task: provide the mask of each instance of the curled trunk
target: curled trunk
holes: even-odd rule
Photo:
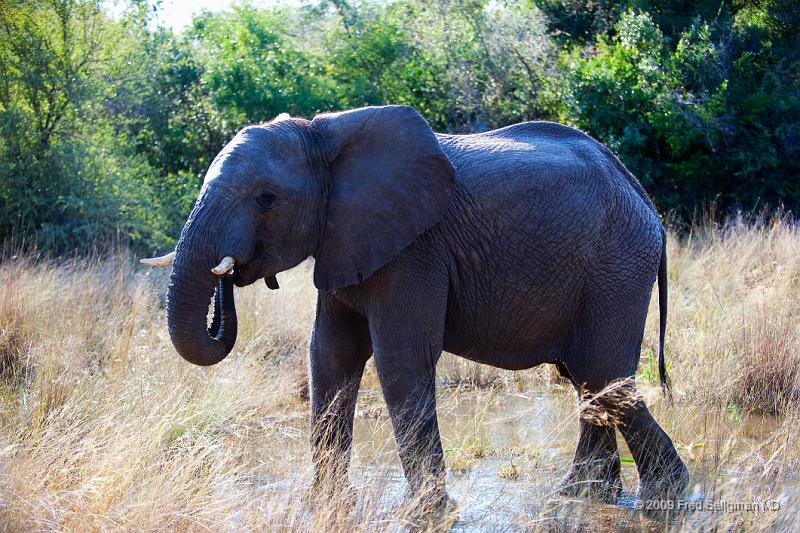
[[[208,271],[193,271],[176,261],[170,281],[168,293],[168,329],[173,344],[180,355],[189,362],[203,366],[216,364],[226,357],[235,344],[237,333],[237,322],[233,290],[233,282],[230,276],[217,278]],[[209,304],[214,297],[214,310],[211,325],[207,327],[207,317]]]

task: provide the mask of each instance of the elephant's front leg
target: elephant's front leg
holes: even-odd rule
[[[435,406],[435,365],[441,353],[441,348],[427,340],[417,339],[413,346],[392,349],[376,347],[375,354],[376,367],[393,426],[399,454],[405,475],[409,483],[412,496],[423,498],[426,504],[441,510],[449,500],[445,491],[444,480],[445,468]],[[408,339],[414,338],[414,332],[409,332]]]
[[[310,346],[310,387],[312,411],[311,439],[316,489],[338,490],[347,484],[347,476],[353,432],[353,420],[359,385],[365,364],[372,352],[367,321],[338,302],[332,296],[321,294],[318,298],[317,313]]]

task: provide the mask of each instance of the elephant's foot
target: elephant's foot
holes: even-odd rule
[[[622,492],[622,484],[618,464],[610,461],[605,464],[595,465],[591,468],[573,465],[559,485],[558,492],[561,496],[586,498],[608,503],[616,501]]]
[[[411,529],[419,531],[442,530],[448,530],[458,519],[458,503],[442,488],[417,493],[408,500],[408,511],[407,518],[411,525]]]
[[[357,493],[355,488],[348,482],[343,482],[335,485],[328,483],[315,483],[310,486],[305,494],[304,501],[306,505],[312,509],[322,509],[328,507],[338,507],[345,510],[351,509],[355,507],[357,500]]]
[[[638,494],[638,498],[643,501],[654,500],[672,500],[680,498],[684,494],[689,482],[689,471],[681,459],[677,456],[668,464],[652,469],[648,472],[644,473],[640,472],[640,477]]]

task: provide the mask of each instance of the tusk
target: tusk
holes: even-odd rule
[[[151,258],[144,258],[140,259],[140,263],[150,266],[155,267],[165,267],[170,266],[173,262],[175,258],[176,252],[174,251],[163,256]]]
[[[217,266],[211,269],[212,273],[218,276],[224,275],[232,269],[235,263],[234,257],[229,256],[225,256],[222,260]]]

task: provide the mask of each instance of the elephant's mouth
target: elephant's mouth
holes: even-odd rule
[[[259,276],[251,265],[250,263],[237,263],[232,274],[232,279],[235,285],[239,287],[243,287],[252,284],[263,276]]]
[[[232,279],[234,284],[239,287],[244,287],[250,285],[263,278],[266,284],[270,289],[275,290],[279,288],[275,273],[268,273],[265,275],[263,271],[257,271],[248,263],[238,264],[238,262],[232,275]]]

